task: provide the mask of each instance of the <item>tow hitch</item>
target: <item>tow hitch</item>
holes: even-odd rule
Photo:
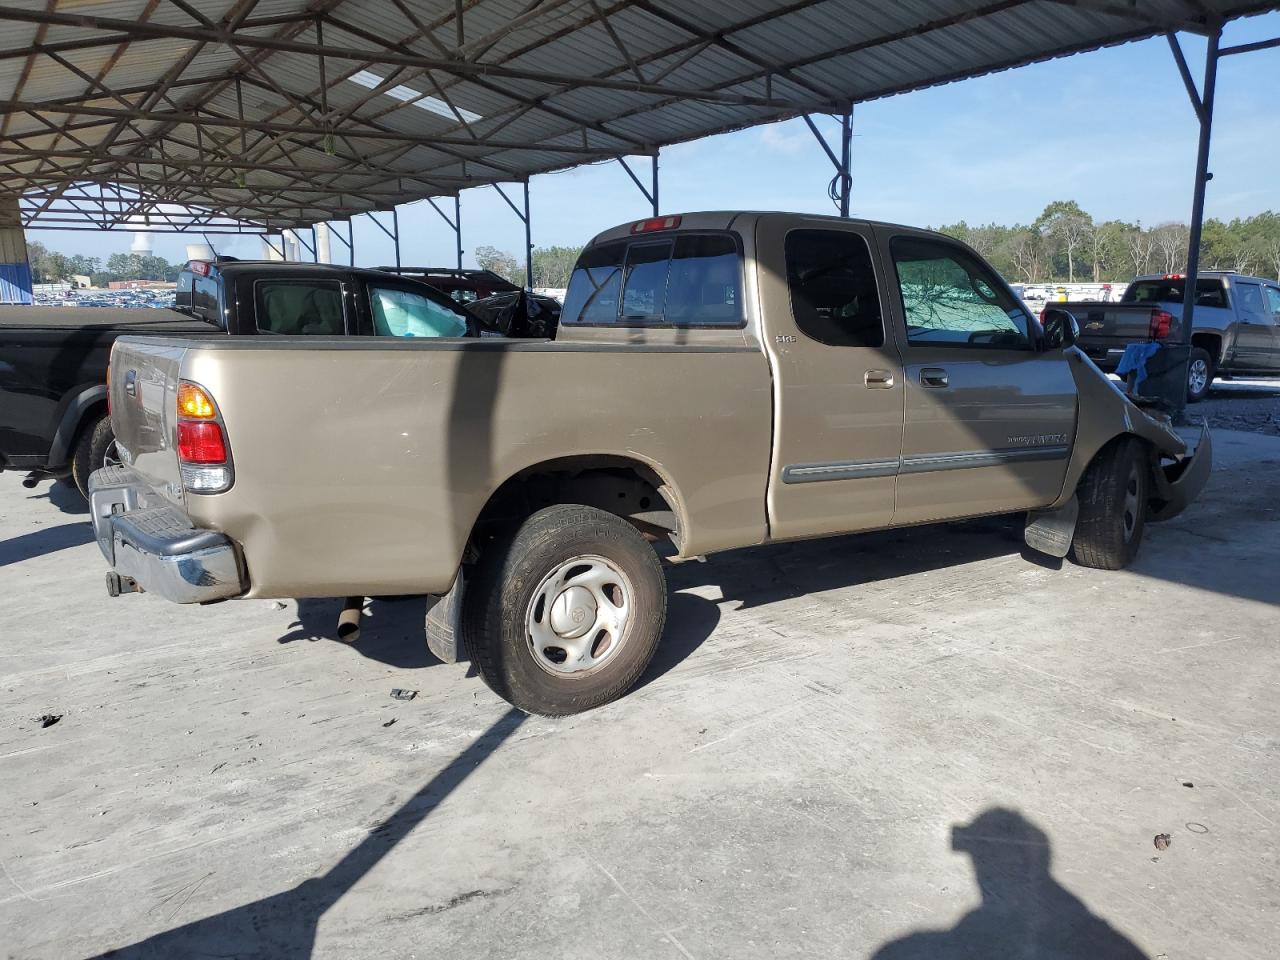
[[[106,586],[109,596],[115,598],[123,594],[144,592],[134,579],[129,577],[120,575],[114,571],[106,573]]]

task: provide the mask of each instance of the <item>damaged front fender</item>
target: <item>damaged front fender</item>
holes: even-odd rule
[[[1150,521],[1163,521],[1175,517],[1197,498],[1207,483],[1212,469],[1212,439],[1207,424],[1202,424],[1200,436],[1193,453],[1170,464],[1157,464],[1154,471],[1155,491],[1147,517]]]

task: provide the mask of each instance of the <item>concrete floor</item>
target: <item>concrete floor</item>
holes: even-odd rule
[[[181,608],[147,596],[108,600],[82,509],[63,486],[23,490],[16,475],[0,474],[0,802],[0,954],[69,959],[117,949],[120,957],[600,958],[1212,958],[1273,957],[1280,938],[1280,627],[1280,438],[1220,432],[1212,487],[1183,518],[1151,529],[1136,568],[1119,573],[1037,566],[1019,557],[1018,526],[998,520],[747,551],[673,569],[667,641],[644,685],[613,706],[559,722],[515,715],[461,665],[434,664],[421,641],[423,601],[374,602],[360,646],[329,641],[337,608],[331,600]],[[421,690],[411,703],[390,699],[393,686]],[[32,719],[49,712],[63,718],[45,730]]]

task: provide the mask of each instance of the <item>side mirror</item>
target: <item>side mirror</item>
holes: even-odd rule
[[[1074,316],[1069,311],[1058,308],[1051,307],[1046,309],[1042,315],[1042,324],[1045,334],[1046,349],[1064,349],[1076,343],[1080,333],[1078,324]]]

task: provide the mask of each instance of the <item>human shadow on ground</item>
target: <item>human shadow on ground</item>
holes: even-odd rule
[[[476,768],[512,736],[526,718],[512,707],[459,755],[416,792],[401,807],[372,830],[331,869],[284,891],[156,935],[137,943],[97,955],[118,960],[169,960],[190,957],[233,957],[239,960],[300,960],[312,956],[318,923],[325,913],[348,892],[442,803]]]
[[[92,543],[94,539],[92,527],[83,521],[36,529],[35,531],[0,541],[0,567],[18,563],[70,548]]]
[[[948,930],[917,930],[880,947],[870,960],[995,960],[999,958],[1033,958],[1037,960],[1147,960],[1148,955],[1062,885],[1051,874],[1051,846],[1047,834],[1017,811],[999,807],[986,810],[970,824],[952,826],[951,849],[969,855],[983,902]]]

